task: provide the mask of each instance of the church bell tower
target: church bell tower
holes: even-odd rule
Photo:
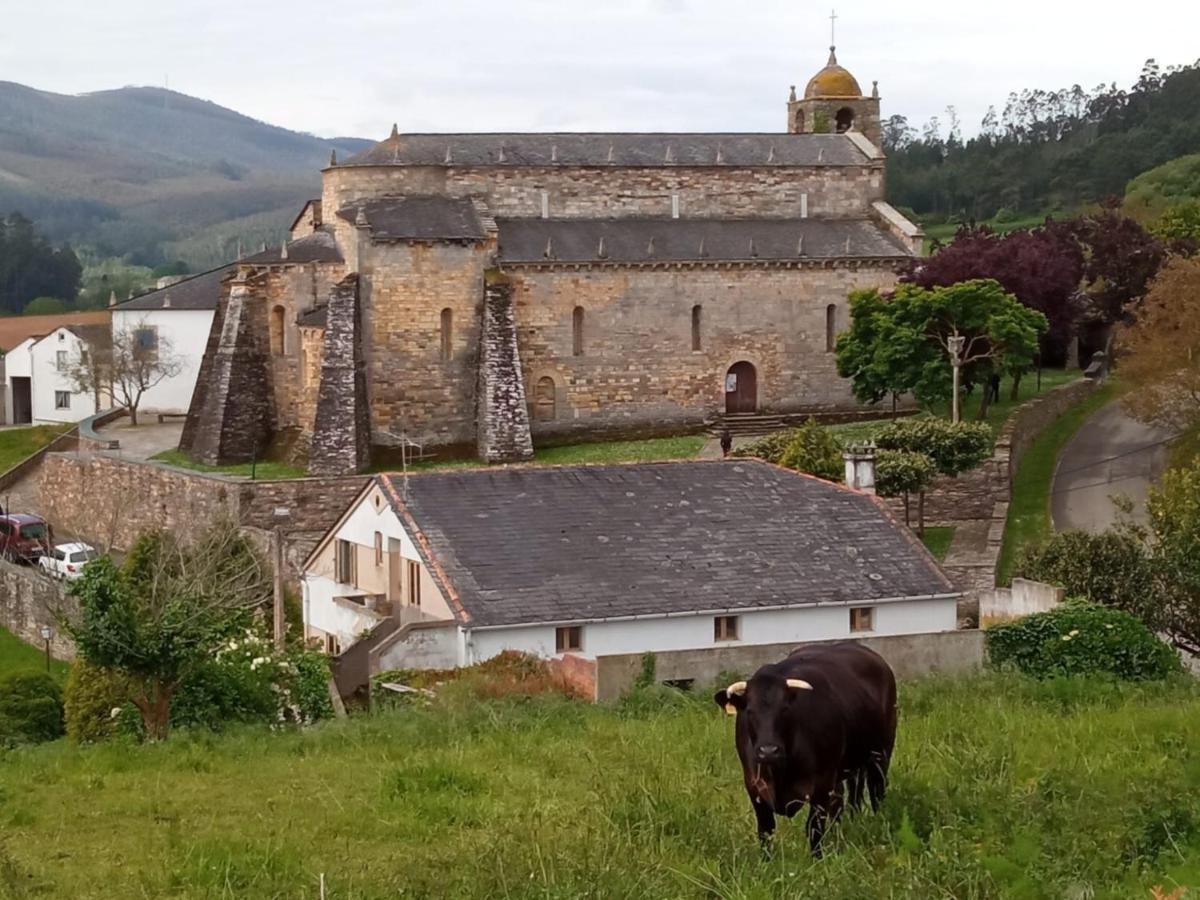
[[[849,71],[838,64],[835,46],[831,45],[828,63],[809,80],[802,97],[797,96],[796,87],[792,86],[788,102],[788,133],[842,133],[852,130],[859,131],[877,147],[881,147],[880,101],[877,82],[873,82],[873,89],[870,96],[864,95],[857,81]]]

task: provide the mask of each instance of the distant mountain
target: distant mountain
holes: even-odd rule
[[[354,138],[324,139],[263,123],[207,101],[159,88],[131,87],[76,96],[48,93],[10,82],[0,82],[0,214],[19,209],[53,239],[93,246],[103,254],[133,254],[135,261],[152,264],[184,252],[195,267],[225,261],[241,239],[249,247],[263,240],[278,240],[301,204],[319,190],[319,169],[327,164],[332,149],[347,157],[373,142]]]

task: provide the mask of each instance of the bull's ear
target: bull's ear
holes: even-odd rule
[[[725,689],[719,691],[713,696],[716,704],[726,710],[728,714],[733,715],[738,710],[745,708],[745,699],[746,681],[735,682]]]

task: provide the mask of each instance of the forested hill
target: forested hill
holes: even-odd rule
[[[934,118],[919,132],[902,116],[893,116],[884,123],[884,146],[889,155],[888,181],[890,202],[928,219],[985,219],[1000,215],[1036,214],[1059,208],[1070,209],[1111,196],[1123,196],[1127,183],[1139,174],[1177,157],[1200,152],[1200,63],[1162,70],[1150,59],[1137,82],[1129,90],[1107,85],[1088,91],[1078,86],[1062,90],[1027,90],[1010,95],[1002,110],[990,109],[977,136],[964,141],[951,107],[944,122]]]
[[[192,247],[221,261],[227,257],[217,245],[267,238],[286,226],[303,201],[319,188],[319,169],[327,164],[332,148],[346,156],[370,144],[361,139],[324,139],[265,124],[218,105],[164,89],[131,87],[76,96],[48,93],[10,82],[0,82],[0,215],[18,209],[54,240],[92,245],[103,253],[132,254],[151,264],[168,252],[164,244],[186,238]]]

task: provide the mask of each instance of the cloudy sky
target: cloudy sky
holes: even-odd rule
[[[829,1],[608,0],[600,3],[571,0],[295,0],[267,3],[256,0],[3,0],[0,10],[0,78],[55,92],[78,93],[127,85],[164,85],[279,125],[327,136],[384,137],[394,119],[404,131],[624,130],[629,131],[782,131],[788,85],[804,83],[825,62],[829,40]],[[1130,85],[1147,56],[1166,64],[1193,62],[1200,56],[1200,5],[1193,0],[1143,0],[1135,5],[1059,0],[925,0],[921,3],[874,0],[842,1],[837,13],[838,60],[855,74],[866,91],[878,79],[885,114],[902,113],[916,125],[954,104],[967,131],[973,130],[991,102],[1001,107],[1008,92],[1025,87],[1094,86],[1101,81]]]

